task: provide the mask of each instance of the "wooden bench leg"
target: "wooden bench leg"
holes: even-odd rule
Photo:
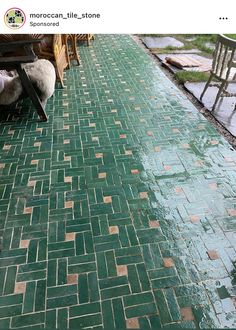
[[[23,86],[26,92],[32,101],[42,121],[47,121],[47,117],[44,110],[43,106],[28,76],[24,69],[23,69],[21,65],[17,67],[17,71],[20,78]]]
[[[72,43],[72,48],[74,56],[74,58],[77,62],[78,65],[80,65],[80,58],[77,48],[77,40],[76,35],[72,35],[71,41]]]

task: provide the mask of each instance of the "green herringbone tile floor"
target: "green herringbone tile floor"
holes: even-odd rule
[[[236,153],[160,70],[148,55],[127,35],[97,35],[91,47],[80,46],[81,66],[75,66],[65,74],[66,89],[58,89],[47,105],[48,123],[38,122],[36,113],[25,102],[18,113],[10,113],[2,117],[0,128],[0,169],[1,173],[0,196],[0,212],[3,237],[0,266],[0,328],[7,328],[84,328],[105,329],[174,327],[185,328],[205,328],[236,327],[234,272],[236,237]]]

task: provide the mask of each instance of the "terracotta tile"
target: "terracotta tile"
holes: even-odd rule
[[[70,126],[69,125],[65,125],[62,127],[66,130],[69,130]]]
[[[192,215],[190,216],[190,220],[192,223],[196,223],[200,221],[200,217],[197,215]]]
[[[154,148],[155,152],[160,152],[161,151],[161,147],[157,146],[155,147]]]
[[[118,265],[117,268],[117,275],[119,276],[123,276],[128,275],[128,270],[126,265]]]
[[[147,135],[149,136],[153,136],[153,134],[154,136],[153,131],[147,131]]]
[[[210,143],[212,145],[218,145],[219,143],[219,141],[215,140],[211,140]]]
[[[103,157],[103,153],[96,153],[95,156],[97,158],[102,158]]]
[[[110,196],[107,196],[103,197],[104,204],[105,203],[111,203],[112,201],[112,197]]]
[[[119,138],[120,136],[120,139],[125,139],[126,138],[126,134],[120,134]]]
[[[168,165],[164,165],[164,166],[165,171],[169,171],[173,168],[172,167]]]
[[[36,185],[36,181],[35,180],[32,180],[28,181],[28,182],[27,186],[30,187],[34,187]]]
[[[224,160],[227,162],[234,162],[234,159],[231,157],[224,157]]]
[[[169,268],[174,266],[174,262],[172,258],[163,258],[164,267]]]
[[[211,190],[217,190],[218,188],[218,187],[217,183],[211,183],[208,185]]]
[[[71,156],[64,156],[64,161],[71,161]]]
[[[182,144],[182,146],[185,150],[186,149],[190,148],[190,145],[186,143],[187,144]]]
[[[119,227],[117,226],[109,226],[109,233],[112,234],[118,234],[119,232]]]
[[[194,316],[192,310],[192,308],[190,307],[186,307],[184,308],[180,308],[180,311],[182,318],[183,321],[192,321],[194,320]]]
[[[10,150],[11,146],[12,145],[4,145],[2,149],[5,150]]]
[[[139,195],[141,199],[147,199],[148,197],[148,193],[146,192],[140,192]]]
[[[159,221],[154,220],[150,220],[149,223],[149,227],[152,228],[156,228],[160,227]]]
[[[205,125],[203,124],[199,124],[198,126],[198,130],[199,128],[200,130],[205,129]]]
[[[67,277],[67,284],[77,284],[78,282],[78,274],[68,274]]]
[[[70,143],[70,139],[65,139],[63,142],[63,144],[69,144]]]
[[[1,163],[0,164],[0,169],[5,168],[5,164]]]
[[[195,161],[196,168],[197,167],[203,167],[204,163],[204,161],[200,160],[199,160]]]
[[[227,209],[227,211],[230,217],[231,216],[236,216],[236,209]]]
[[[172,131],[174,133],[179,133],[180,132],[178,128],[173,128]]]
[[[208,250],[207,253],[210,259],[212,260],[216,260],[220,258],[216,250]]]
[[[31,164],[33,165],[38,164],[39,160],[31,160]]]
[[[73,232],[71,233],[66,233],[65,236],[65,241],[74,241],[75,239],[75,233]]]
[[[25,293],[26,287],[26,282],[16,282],[15,284],[14,293],[17,294],[21,293]]]
[[[64,178],[64,182],[67,183],[72,183],[72,177],[71,176],[67,176]]]
[[[139,170],[137,169],[132,169],[131,172],[133,174],[138,174],[139,172]]]
[[[126,328],[129,329],[139,329],[140,327],[138,318],[132,318],[127,320],[126,321]]]
[[[105,178],[106,178],[106,172],[102,172],[98,174],[98,178],[102,179]]]
[[[24,208],[24,214],[31,214],[33,210],[32,207],[28,207]]]
[[[233,304],[236,310],[236,297],[232,297],[231,299],[232,299]]]
[[[175,187],[175,193],[178,194],[182,193],[183,191],[184,190],[180,187]]]
[[[30,240],[21,240],[20,243],[20,248],[28,248],[30,243]]]
[[[65,208],[73,208],[73,201],[66,201],[65,204]]]
[[[40,147],[41,146],[41,142],[35,142],[34,145],[34,147]]]

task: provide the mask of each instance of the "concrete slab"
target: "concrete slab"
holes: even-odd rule
[[[231,97],[229,98],[223,98],[222,101],[214,111],[212,114],[232,135],[236,136],[236,112],[235,108],[236,102],[236,97]],[[209,87],[204,96],[202,102],[205,108],[211,111],[216,95],[218,90],[217,87]],[[200,83],[185,83],[184,87],[200,101],[200,96],[202,92],[205,85],[205,81]],[[236,93],[236,88],[235,84],[230,84],[228,90],[233,93]]]
[[[202,72],[206,72],[210,70],[212,66],[212,60],[197,54],[187,54],[186,55],[187,56],[191,56],[192,58],[197,60],[203,64],[199,67],[184,67],[183,70],[188,71]],[[181,70],[170,64],[166,62],[166,57],[175,55],[176,57],[185,55],[186,54],[181,54],[155,54],[156,57],[161,61],[163,65],[170,69],[171,72],[174,73]]]
[[[170,46],[172,47],[176,47],[180,48],[184,46],[184,44],[178,40],[172,37],[145,37],[143,38],[142,39],[143,43],[149,48],[165,48]]]

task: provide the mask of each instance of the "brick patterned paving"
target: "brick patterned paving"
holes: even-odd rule
[[[48,104],[47,111],[50,120],[46,123],[37,122],[37,115],[24,104],[18,113],[10,113],[2,115],[0,143],[1,199],[0,205],[1,223],[4,238],[0,266],[0,328],[39,327],[46,328],[134,328],[155,329],[159,327],[202,328],[236,327],[235,296],[236,290],[232,282],[233,263],[236,259],[235,217],[236,213],[236,154],[224,140],[183,95],[165,76],[129,36],[107,36],[97,36],[91,47],[80,47],[82,63],[81,67],[74,67],[66,73],[66,89],[58,90]]]

